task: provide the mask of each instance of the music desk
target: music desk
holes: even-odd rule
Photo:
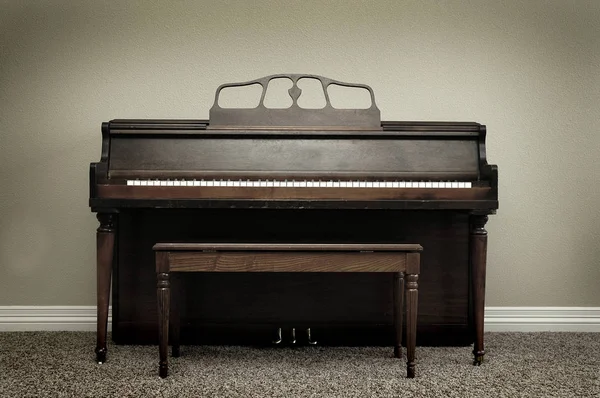
[[[392,273],[394,278],[393,290],[394,298],[394,327],[395,339],[394,354],[396,358],[402,358],[402,332],[404,296],[406,296],[406,321],[407,377],[412,379],[415,374],[415,356],[418,292],[418,279],[422,247],[417,244],[210,244],[185,243],[159,243],[154,246],[157,277],[157,293],[159,328],[159,375],[163,378],[168,376],[168,356],[170,297],[170,272],[317,272],[383,272]],[[179,355],[179,327],[175,327],[172,339],[174,357]],[[179,319],[174,319],[175,324],[179,324]],[[406,290],[404,280],[406,274]]]

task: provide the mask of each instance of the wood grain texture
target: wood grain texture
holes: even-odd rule
[[[162,379],[168,376],[168,346],[169,328],[170,294],[170,280],[168,272],[157,272],[157,283],[156,285],[157,291],[158,329],[159,349],[159,374]],[[157,260],[157,268],[159,267],[158,262],[163,260]]]
[[[394,344],[394,356],[397,358],[402,358],[402,336],[403,332],[402,328],[403,324],[404,300],[404,273],[400,272],[394,274],[393,294],[394,326],[394,335],[395,339]]]
[[[318,172],[329,176],[338,172],[363,171],[375,175],[379,172],[410,173],[415,176],[422,176],[429,172],[452,172],[464,178],[478,178],[478,137],[442,137],[436,140],[413,137],[406,139],[399,137],[380,138],[366,137],[328,137],[316,136],[283,138],[279,137],[266,137],[249,133],[234,138],[228,137],[156,135],[134,136],[120,135],[111,137],[110,151],[109,174],[113,171],[138,170],[178,170],[283,171],[294,173],[303,171]]]
[[[484,319],[485,297],[486,264],[487,252],[487,232],[484,227],[489,217],[482,215],[472,215],[471,220],[470,247],[471,253],[472,285],[474,312],[475,343],[473,352],[474,356],[474,365],[480,365],[484,358],[485,353],[484,346]]]
[[[339,252],[242,252],[169,252],[170,272],[395,272],[404,271],[406,263],[406,255],[402,253],[357,252],[353,253]]]
[[[403,296],[404,291],[403,276],[409,266],[407,298],[407,377],[411,378],[415,377],[415,361],[417,318],[417,283],[421,246],[416,244],[392,245],[370,245],[370,249],[377,247],[382,251],[362,250],[369,245],[355,244],[228,244],[162,243],[154,246],[158,282],[157,283],[159,337],[159,377],[167,377],[168,371],[167,353],[168,345],[168,330],[171,323],[169,317],[170,289],[169,276],[171,272],[319,272],[343,273],[348,272],[385,272],[394,274],[393,293],[394,332],[395,338],[394,351],[395,357],[401,357]],[[177,334],[173,352],[179,355],[179,313],[175,319]],[[292,344],[296,343],[294,328],[292,328]],[[410,251],[397,251],[403,247]]]
[[[406,296],[406,330],[407,362],[407,378],[415,378],[415,355],[417,331],[416,326],[418,306],[418,275],[414,274],[406,274],[406,288],[405,292]]]
[[[275,200],[360,200],[364,201],[377,200],[482,200],[490,198],[491,189],[486,187],[462,188],[397,188],[392,189],[378,188],[305,188],[245,187],[197,187],[135,186],[103,184],[97,186],[97,194],[99,198],[110,199],[212,199]]]
[[[107,335],[108,313],[110,294],[111,279],[114,255],[115,230],[114,227],[115,216],[111,214],[98,213],[97,215],[100,225],[97,230],[97,330],[96,359],[98,363],[102,363],[106,361],[107,351]]]
[[[333,252],[363,252],[367,251],[388,252],[419,252],[423,250],[422,246],[418,244],[392,244],[348,243],[347,244],[323,243],[302,244],[302,243],[185,243],[170,243],[158,243],[153,246],[153,250],[158,251],[271,251],[320,252],[324,251]]]
[[[190,209],[122,209],[119,218],[117,269],[113,284],[113,339],[120,344],[157,344],[155,274],[153,245],[157,242],[186,242],[356,243],[401,243],[420,242],[424,248],[420,281],[422,288],[419,307],[418,344],[435,345],[472,345],[474,334],[469,314],[469,214],[455,211],[326,210]],[[238,273],[187,273],[182,275],[188,290],[181,317],[181,344],[270,344],[273,331],[280,326],[301,324],[310,327],[319,343],[325,345],[393,345],[392,280],[387,274],[353,273],[334,274],[324,273],[266,274]]]

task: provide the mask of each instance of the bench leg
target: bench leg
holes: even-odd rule
[[[402,358],[402,331],[404,303],[404,273],[400,272],[394,274],[393,289],[393,298],[394,320],[394,331],[395,337],[394,356],[397,358]]]
[[[416,339],[417,319],[418,297],[418,275],[414,274],[407,274],[406,293],[406,310],[407,314],[406,329],[407,343],[406,341],[407,349],[407,378],[415,378],[415,361]]]
[[[159,374],[162,379],[168,376],[168,344],[170,297],[170,291],[169,272],[159,272],[157,275],[157,291],[158,313],[159,351],[160,360],[159,361]]]

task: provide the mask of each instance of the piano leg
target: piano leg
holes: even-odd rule
[[[114,244],[115,238],[114,219],[115,215],[108,213],[98,213],[97,215],[100,225],[97,230],[97,345],[95,350],[97,363],[103,363],[106,361],[107,349],[107,334],[108,312],[110,293],[111,276],[114,254]]]
[[[484,320],[485,298],[486,263],[487,247],[487,232],[484,227],[488,219],[488,215],[471,215],[470,250],[472,281],[473,303],[473,319],[475,328],[474,359],[473,365],[481,365],[485,353],[484,346]]]
[[[403,319],[402,319],[404,307],[404,273],[400,272],[394,274],[393,285],[393,298],[394,320],[394,329],[395,337],[394,356],[397,358],[402,358],[402,331]]]

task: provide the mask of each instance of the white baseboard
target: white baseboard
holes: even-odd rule
[[[600,307],[487,307],[485,313],[485,330],[491,332],[535,332],[546,331],[557,332],[561,331],[576,332],[600,332]],[[5,331],[96,331],[96,306],[0,306],[0,332]],[[111,313],[109,309],[109,331],[111,327]]]
[[[96,331],[96,306],[0,306],[0,332],[5,331]],[[111,320],[112,312],[109,308],[109,318],[108,327],[111,331]]]
[[[485,330],[492,332],[540,332],[544,331],[557,332],[600,332],[600,307],[487,307],[485,311]]]

